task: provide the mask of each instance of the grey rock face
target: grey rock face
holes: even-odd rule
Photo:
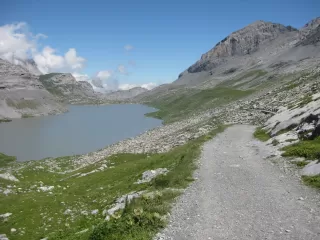
[[[48,91],[54,95],[58,96],[60,99],[69,103],[84,103],[92,101],[98,101],[99,95],[95,93],[92,87],[89,82],[83,81],[77,81],[71,74],[67,73],[52,73],[48,74],[42,75],[39,78],[40,81]]]
[[[106,99],[110,100],[119,101],[129,99],[134,97],[140,94],[147,92],[148,90],[144,88],[140,87],[136,87],[128,90],[121,90],[109,93],[105,95]]]
[[[0,59],[0,118],[19,118],[23,116],[33,116],[53,114],[64,112],[67,109],[60,103],[58,103],[56,98],[47,91],[38,79],[38,77],[30,73],[27,69],[20,65],[14,65],[7,61]]]
[[[297,44],[298,46],[301,45],[305,46],[306,45],[314,45],[319,44],[320,40],[320,17],[319,19],[319,24],[316,28],[312,29],[306,34],[303,36],[301,41]]]
[[[313,19],[307,23],[300,29],[299,34],[300,39],[303,40],[312,32],[316,29],[317,29],[320,24],[320,17],[316,17],[318,18]]]
[[[283,34],[297,30],[291,27],[285,27],[284,25],[261,21],[258,21],[251,24],[244,28],[232,33],[224,39],[217,43],[215,47],[206,53],[202,55],[201,59],[196,63],[189,68],[188,67],[188,72],[191,73],[210,70],[215,67],[226,61],[224,58],[228,57],[237,56],[241,56],[250,54],[257,51],[261,45],[271,41],[275,39],[279,36]]]

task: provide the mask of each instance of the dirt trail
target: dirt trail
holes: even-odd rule
[[[268,146],[253,139],[252,135],[254,130],[253,126],[238,125],[229,128],[204,145],[203,152],[201,157],[199,170],[195,174],[197,179],[179,199],[173,210],[168,227],[158,235],[156,239],[172,239],[176,240],[185,239],[195,239],[199,240],[206,239],[218,240],[223,239],[294,239],[313,240],[320,239],[320,200],[318,192],[299,183],[295,177],[283,173],[279,167],[264,159],[272,153]]]

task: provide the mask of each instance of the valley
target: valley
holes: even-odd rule
[[[249,216],[240,214],[252,228],[247,230],[249,235],[236,235],[242,239],[271,238],[292,239],[296,238],[315,239],[319,232],[314,220],[320,216],[318,209],[311,213],[305,209],[318,208],[320,173],[319,155],[320,119],[320,18],[316,18],[300,29],[263,21],[257,21],[231,34],[206,53],[194,64],[186,69],[173,83],[161,85],[149,91],[138,89],[103,94],[94,92],[89,83],[75,82],[71,74],[52,74],[35,77],[30,72],[27,78],[19,76],[20,66],[1,61],[2,71],[0,116],[5,119],[60,113],[66,111],[65,104],[88,104],[137,103],[155,107],[158,111],[146,113],[147,117],[159,118],[165,124],[136,136],[117,142],[86,154],[43,159],[38,161],[16,162],[14,156],[0,155],[0,217],[0,231],[10,239],[161,239],[208,239],[213,236],[225,239],[229,236],[235,237],[236,231],[226,234],[235,225],[230,223],[229,218],[239,220],[234,202],[242,198],[247,200],[248,206],[239,211],[250,208],[252,212],[265,211],[267,226],[260,222],[252,221]],[[284,220],[293,218],[289,215],[283,220],[280,211],[286,213],[295,212],[311,220],[299,230],[299,222],[284,224]],[[203,214],[202,225],[181,232],[180,225],[190,226],[187,217],[197,221],[198,214]],[[264,190],[266,205],[280,207],[279,211],[263,209],[259,196],[261,186]],[[223,197],[210,202],[206,191],[219,192]],[[219,226],[226,231],[220,231],[217,223],[215,232],[206,223],[221,220],[226,223]],[[229,214],[221,216],[218,210],[208,211],[218,205]],[[179,217],[184,209],[192,211],[183,220]],[[30,98],[21,100],[20,90]],[[249,194],[244,197],[236,184]],[[293,201],[291,206],[284,205],[284,200]],[[272,221],[272,216],[281,223],[279,229],[277,223]],[[228,188],[234,194],[229,196],[224,188]],[[282,196],[287,189],[293,193]],[[201,200],[200,208],[196,203]],[[260,231],[253,231],[256,226]]]

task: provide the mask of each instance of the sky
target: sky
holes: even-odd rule
[[[124,88],[145,84],[150,87],[176,80],[178,75],[199,59],[201,55],[209,50],[218,42],[231,33],[257,20],[262,20],[289,25],[299,28],[315,17],[320,16],[320,0],[270,0],[266,1],[248,0],[231,0],[225,1],[203,0],[163,0],[159,1],[145,0],[92,0],[88,1],[58,0],[49,1],[31,0],[2,0],[0,12],[0,56],[12,56],[7,51],[15,52],[15,56],[28,57],[33,56],[42,72],[66,71],[71,72],[80,79],[101,78],[107,87],[109,81],[115,81]]]

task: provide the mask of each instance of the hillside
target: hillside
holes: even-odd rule
[[[178,79],[171,84],[162,85],[152,90],[137,96],[133,100],[159,108],[159,112],[147,115],[160,118],[166,122],[170,122],[185,118],[185,114],[190,115],[215,107],[228,103],[241,97],[245,97],[251,94],[258,95],[268,91],[280,85],[285,84],[304,71],[309,71],[319,66],[320,53],[319,42],[319,34],[320,20],[318,18],[311,21],[299,30],[284,25],[261,21],[255,22],[231,34],[219,42],[196,62],[179,75]],[[237,91],[244,92],[239,95]],[[221,95],[226,96],[221,99]]]
[[[310,187],[320,190],[320,69],[319,22],[316,18],[299,30],[277,24],[259,21],[231,34],[184,71],[176,81],[139,94],[125,101],[142,103],[157,107],[159,111],[147,115],[165,120],[164,125],[91,153],[18,163],[13,156],[0,155],[0,199],[1,217],[0,233],[11,240],[48,239],[116,240],[121,239],[145,240],[184,239],[250,239],[316,239],[319,234],[319,193]],[[51,74],[40,77],[50,92],[66,101],[72,102],[89,98],[79,88],[89,94],[90,90],[75,81],[67,74]],[[44,86],[30,76],[33,88]],[[15,79],[15,86],[20,87],[19,82]]]
[[[50,93],[58,97],[61,101],[73,104],[90,103],[98,103],[103,100],[98,93],[95,93],[90,83],[83,81],[78,81],[69,73],[49,73],[51,74],[40,75],[39,80]]]
[[[66,109],[62,104],[58,103],[57,99],[49,93],[38,79],[38,77],[32,74],[25,68],[19,65],[12,64],[7,61],[0,59],[0,119],[9,118],[17,118],[60,113],[66,111]]]

